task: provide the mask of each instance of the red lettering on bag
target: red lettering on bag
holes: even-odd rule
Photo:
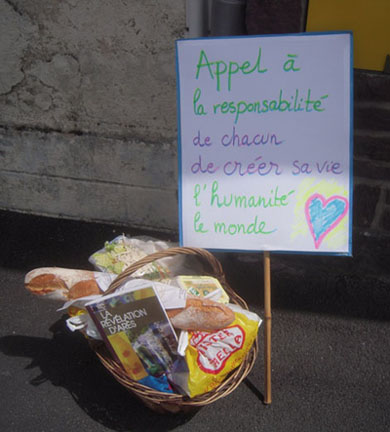
[[[194,332],[189,342],[197,351],[197,362],[200,369],[204,372],[212,374],[217,374],[221,372],[229,358],[243,347],[245,339],[245,332],[242,327],[238,325],[232,326],[214,333],[198,332]]]

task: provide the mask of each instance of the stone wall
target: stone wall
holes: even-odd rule
[[[175,62],[175,40],[184,36],[185,26],[184,0],[98,0],[0,0],[0,181],[2,185],[0,208],[27,213],[172,230],[177,228],[176,93]]]
[[[354,78],[354,205],[354,226],[371,233],[390,234],[390,74],[355,71]]]

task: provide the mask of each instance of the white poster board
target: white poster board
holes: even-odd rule
[[[176,59],[178,91],[179,161],[179,201],[180,245],[217,250],[276,251],[351,255],[352,209],[352,35],[348,32],[333,33],[187,39],[176,41]]]

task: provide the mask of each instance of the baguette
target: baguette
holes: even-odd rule
[[[188,296],[186,302],[185,308],[181,309],[175,309],[167,310],[167,314],[173,326],[177,329],[191,331],[204,331],[209,332],[225,328],[233,322],[235,318],[234,312],[226,305],[207,299]]]
[[[97,283],[95,277],[95,272],[87,270],[80,270],[55,267],[43,267],[32,270],[26,274],[24,282],[26,289],[35,295],[56,300],[60,300],[65,301],[70,299],[74,299],[94,294],[98,294],[102,292]]]

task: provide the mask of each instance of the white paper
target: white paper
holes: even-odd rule
[[[276,35],[237,37],[190,39],[177,41],[177,60],[179,103],[179,200],[181,245],[227,250],[322,252],[332,254],[351,254],[352,198],[352,76],[351,34],[347,32],[322,34]]]

